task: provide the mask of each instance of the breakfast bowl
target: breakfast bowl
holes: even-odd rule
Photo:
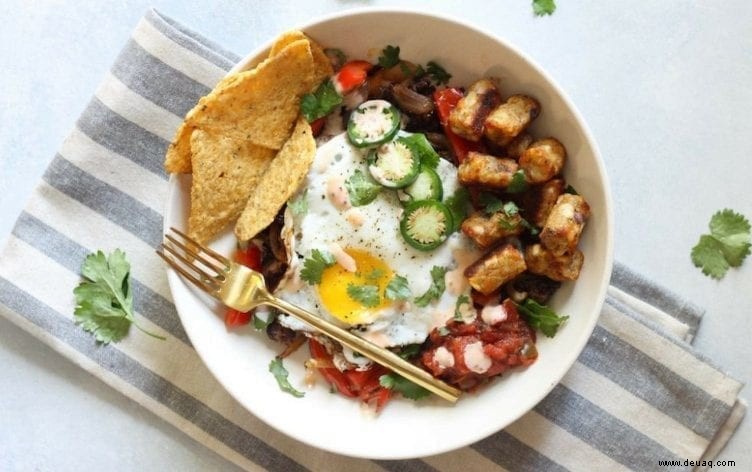
[[[266,424],[306,444],[339,454],[374,459],[404,459],[443,453],[475,442],[501,430],[533,408],[560,381],[582,351],[595,326],[606,293],[612,266],[613,217],[607,178],[595,142],[579,112],[553,80],[525,54],[502,38],[458,21],[426,13],[403,10],[366,9],[338,13],[298,27],[322,46],[339,48],[350,58],[362,58],[373,62],[386,45],[399,45],[402,57],[420,64],[435,61],[453,74],[449,85],[466,86],[483,77],[496,77],[504,94],[521,93],[536,97],[542,111],[529,130],[536,136],[555,136],[567,149],[568,161],[563,173],[567,183],[577,189],[590,205],[590,217],[578,243],[585,259],[578,281],[564,283],[548,303],[557,312],[570,316],[554,337],[537,336],[538,359],[526,369],[514,369],[473,392],[467,393],[454,405],[434,397],[417,402],[402,398],[394,400],[376,416],[351,399],[333,393],[322,379],[310,389],[302,386],[307,349],[297,350],[286,363],[290,380],[306,393],[302,399],[283,393],[269,372],[269,363],[281,348],[251,326],[228,332],[223,319],[224,308],[188,286],[176,273],[169,272],[168,279],[178,313],[193,346],[217,380],[244,407]],[[190,175],[172,175],[165,215],[165,227],[185,227],[190,201]],[[231,73],[254,67],[269,53],[270,41],[240,61]],[[237,240],[229,229],[212,242],[212,248],[224,254],[232,254]]]

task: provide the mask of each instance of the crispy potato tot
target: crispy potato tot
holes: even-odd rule
[[[316,144],[310,126],[306,120],[300,116],[290,138],[272,161],[262,178],[252,191],[245,207],[235,226],[235,235],[239,241],[245,241],[254,237],[262,230],[272,223],[279,210],[285,203],[297,190],[307,174],[315,156]]]
[[[191,204],[188,225],[188,234],[201,243],[207,243],[225,227],[239,216],[253,188],[258,184],[259,180],[274,156],[275,151],[246,141],[238,141],[229,136],[196,129],[191,136],[191,147],[193,174],[191,189]]]
[[[481,249],[485,249],[489,248],[508,236],[515,236],[521,234],[523,229],[521,216],[518,213],[512,216],[508,216],[502,212],[498,212],[488,215],[483,212],[476,212],[465,219],[461,226],[462,232],[473,240]]]
[[[521,155],[518,162],[525,173],[526,180],[530,183],[535,184],[545,182],[559,174],[563,168],[566,160],[566,151],[563,145],[557,140],[553,138],[546,138],[532,143]]]
[[[540,185],[533,186],[524,194],[524,207],[529,222],[539,228],[544,227],[551,211],[555,205],[559,196],[563,193],[565,186],[564,180],[557,178]]]
[[[511,181],[514,173],[518,170],[518,165],[514,160],[505,158],[500,158],[489,155],[476,152],[470,152],[467,157],[460,165],[458,169],[458,179],[464,185],[478,186],[497,189],[503,189],[507,187]]]
[[[489,79],[482,79],[472,84],[468,89],[466,94],[458,103],[456,107],[451,111],[449,118],[449,125],[453,132],[462,137],[468,140],[476,142],[480,140],[483,135],[484,123],[487,117],[501,102],[501,97],[497,88],[493,81]]]
[[[513,95],[504,103],[491,112],[485,121],[485,136],[490,140],[500,146],[506,146],[528,126],[540,113],[540,104],[534,99],[524,95]]]
[[[508,144],[504,148],[504,155],[510,158],[517,160],[528,147],[533,143],[534,139],[529,133],[523,132],[517,136]]]
[[[584,254],[579,250],[575,249],[573,252],[557,255],[547,249],[540,244],[535,244],[526,248],[525,255],[525,259],[529,272],[536,274],[545,276],[556,281],[572,281],[578,279],[584,260]]]
[[[547,219],[540,236],[541,243],[554,254],[558,256],[574,250],[578,244],[581,233],[590,214],[590,207],[582,196],[565,193],[559,196]]]
[[[525,260],[523,254],[513,244],[505,244],[493,250],[466,268],[464,274],[472,288],[485,295],[488,295],[505,283],[511,280],[526,270]]]

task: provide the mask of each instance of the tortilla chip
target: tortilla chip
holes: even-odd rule
[[[215,236],[241,213],[251,192],[268,166],[276,151],[242,140],[237,140],[229,136],[200,129],[194,129],[190,138],[191,157],[193,172],[191,191],[191,204],[188,225],[188,234],[201,243],[206,243]]]
[[[314,63],[314,88],[324,80],[334,74],[333,68],[329,59],[324,52],[323,48],[315,41],[300,31],[296,30],[292,30],[281,35],[272,46],[269,56],[275,56],[285,47],[295,41],[302,40],[309,40],[311,51]]]
[[[309,91],[313,84],[313,61],[308,40],[302,40],[291,43],[275,56],[268,58],[255,69],[239,73],[234,80],[229,80],[199,102],[200,110],[187,117],[188,124],[201,129],[214,129],[237,139],[247,140],[257,145],[277,150],[281,148],[290,135],[291,129],[298,114],[301,96]]]
[[[190,142],[191,134],[194,128],[183,122],[177,131],[172,143],[169,146],[165,158],[165,170],[169,173],[191,173],[191,159]]]
[[[292,42],[280,49],[274,57],[266,59],[253,70],[241,72],[223,78],[207,96],[201,98],[198,103],[186,116],[185,120],[178,130],[166,153],[165,168],[170,173],[191,173],[191,134],[195,128],[231,135],[237,140],[248,140],[257,145],[277,150],[282,147],[289,135],[298,112],[300,97],[314,87],[314,63],[310,43],[305,39]]]
[[[252,191],[246,206],[236,224],[235,233],[238,240],[245,241],[250,239],[272,223],[279,210],[298,189],[305,178],[313,162],[316,150],[316,145],[310,126],[306,120],[301,116],[298,120],[291,136],[271,163],[256,187]]]

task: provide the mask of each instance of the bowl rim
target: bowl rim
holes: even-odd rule
[[[247,409],[244,402],[232,389],[225,385],[209,365],[204,360],[206,356],[200,343],[196,344],[189,331],[186,332],[195,350],[213,376],[229,395],[252,415],[276,430],[311,447],[351,457],[378,460],[404,460],[449,452],[470,445],[504,429],[532,410],[537,404],[545,398],[569,371],[589,340],[600,316],[600,311],[604,303],[613,268],[614,232],[613,204],[609,180],[597,142],[579,110],[553,77],[540,66],[526,53],[512,42],[465,20],[458,19],[443,13],[428,12],[409,7],[356,7],[317,16],[301,24],[291,25],[289,29],[305,31],[322,23],[356,16],[374,14],[404,14],[420,16],[455,24],[498,43],[512,51],[540,75],[562,100],[572,114],[586,141],[593,151],[598,176],[602,184],[604,197],[603,206],[606,222],[604,274],[595,293],[598,314],[591,317],[590,322],[586,327],[587,336],[583,335],[576,346],[566,351],[560,375],[545,388],[530,396],[525,403],[525,407],[506,424],[476,429],[474,435],[463,441],[442,447],[436,442],[433,448],[418,455],[410,454],[359,454],[355,452],[346,452],[316,444],[293,431],[284,429],[272,418]],[[228,71],[227,75],[239,72],[256,63],[261,55],[269,51],[275,39],[271,38],[244,56]],[[171,204],[179,187],[176,174],[171,174],[169,181],[169,190],[165,205],[164,216],[169,214]],[[173,270],[167,268],[168,282],[172,294],[177,284],[188,287]],[[180,297],[175,297],[174,302],[182,324],[183,301]],[[166,217],[163,223],[165,232],[169,231],[168,221]]]

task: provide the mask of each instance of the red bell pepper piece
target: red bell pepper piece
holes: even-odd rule
[[[326,117],[322,117],[317,119],[310,123],[311,130],[314,137],[318,137],[322,131],[326,121]]]
[[[371,63],[361,60],[356,60],[345,63],[335,76],[335,80],[337,83],[338,89],[342,95],[344,95],[355,89],[364,83],[367,77],[367,75],[373,66]]]
[[[448,122],[451,111],[456,107],[459,100],[463,97],[463,93],[457,88],[446,88],[435,91],[433,96],[436,107],[438,111],[440,122],[446,135],[452,146],[456,160],[455,164],[458,165],[462,163],[470,151],[480,151],[482,147],[481,143],[471,142],[455,134],[451,129]]]
[[[234,255],[234,260],[238,263],[257,271],[261,271],[262,256],[260,248],[252,243],[248,243],[247,247],[243,249],[238,248]],[[248,324],[252,318],[252,312],[241,312],[230,307],[225,314],[225,323],[228,328],[242,326]]]

